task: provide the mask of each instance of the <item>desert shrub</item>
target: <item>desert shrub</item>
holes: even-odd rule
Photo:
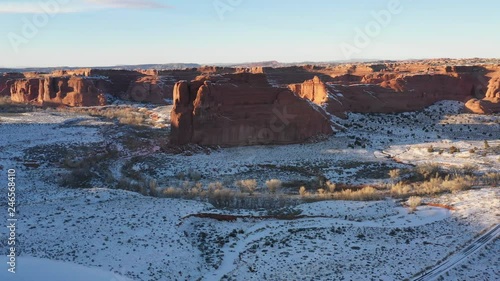
[[[179,172],[175,174],[175,178],[176,178],[180,180],[184,180],[186,177],[185,173],[183,172]]]
[[[149,192],[150,196],[154,196],[154,197],[158,196],[158,184],[156,180],[155,179],[151,179],[148,184],[149,188]]]
[[[370,186],[368,186],[356,191],[352,191],[351,189],[347,189],[340,192],[338,192],[331,194],[332,198],[339,200],[363,201],[376,200],[380,199],[382,194],[377,193],[376,189]]]
[[[493,186],[499,186],[500,182],[500,173],[496,172],[491,172],[489,173],[485,173],[487,174],[483,175],[482,179],[485,184]]]
[[[228,207],[232,206],[232,202],[235,198],[236,195],[234,191],[230,189],[226,188],[221,188],[223,189],[215,189],[213,193],[209,193],[208,196],[208,202],[218,208],[227,207]]]
[[[188,176],[191,180],[195,181],[199,181],[202,177],[201,173],[197,171],[195,171],[191,169],[188,172]]]
[[[442,183],[442,190],[445,191],[456,192],[464,190],[469,188],[472,187],[473,183],[472,178],[469,176],[459,176],[452,179],[446,178]]]
[[[487,140],[484,140],[484,147],[485,149],[489,149],[490,147],[490,146]]]
[[[416,192],[419,194],[433,194],[440,193],[442,189],[441,188],[442,179],[435,177],[437,178],[430,178],[429,180],[425,181],[418,185]]]
[[[455,192],[463,190],[470,188],[474,185],[474,177],[470,176],[456,176],[453,178],[447,175],[444,179],[440,178],[432,178],[428,180],[416,185],[415,190],[416,194],[436,194],[444,192]]]
[[[74,169],[81,168],[85,162],[83,158],[77,157],[73,154],[67,154],[64,159],[62,165],[63,163],[64,168],[70,169]]]
[[[402,182],[398,182],[398,183],[392,185],[391,188],[391,194],[396,195],[405,195],[409,193],[412,190],[411,185],[406,184]]]
[[[119,118],[118,120],[121,124],[134,125],[140,125],[144,123],[145,119],[145,117],[141,115],[135,114],[131,114],[131,115],[124,117]]]
[[[333,183],[329,181],[327,181],[326,184],[326,186],[328,190],[328,192],[332,193],[335,192],[336,187],[336,183]]]
[[[476,165],[470,164],[464,164],[463,166],[459,167],[454,167],[450,168],[450,172],[449,173],[454,176],[467,175],[471,176],[475,174],[479,169],[480,168]]]
[[[477,151],[474,149],[470,149],[469,152],[471,154],[473,154]]]
[[[118,181],[117,188],[120,189],[136,192],[140,193],[144,195],[147,195],[147,190],[144,183],[139,181],[133,180],[131,180],[127,178],[123,178]]]
[[[194,183],[186,180],[186,181],[183,182],[181,186],[182,190],[187,191],[191,189],[193,186],[194,188]]]
[[[449,149],[449,153],[452,154],[460,152],[460,149],[454,146],[451,146]]]
[[[197,183],[193,184],[188,185],[190,186],[185,187],[184,192],[186,198],[188,199],[192,199],[205,197],[206,194],[204,190],[203,189],[203,185],[200,183]]]
[[[436,152],[435,151],[435,150],[433,146],[431,144],[431,146],[427,148],[427,152],[430,153]]]
[[[70,173],[63,176],[61,183],[64,186],[71,188],[92,188],[91,183],[93,176],[92,171],[91,173],[90,168],[87,167],[85,168],[72,169]]]
[[[407,201],[407,203],[410,209],[410,212],[413,213],[416,209],[417,207],[421,205],[422,199],[421,197],[415,196],[411,196]]]
[[[265,184],[268,189],[269,189],[270,193],[275,194],[278,189],[281,188],[282,183],[281,180],[277,179],[272,179],[267,181],[266,182]]]
[[[242,193],[248,193],[249,195],[253,195],[257,187],[257,181],[254,179],[249,179],[245,180],[240,180],[235,183],[235,185],[239,188]]]
[[[169,198],[180,198],[183,196],[183,192],[181,189],[173,187],[168,187],[162,191],[163,196]]]
[[[299,188],[299,192],[300,196],[304,197],[308,195],[308,193],[305,187],[306,186],[302,186]]]
[[[426,163],[418,165],[415,167],[415,171],[419,177],[423,180],[427,180],[432,178],[435,177],[439,177],[441,170],[439,166],[439,165],[431,163]]]
[[[142,125],[146,120],[146,112],[139,110],[137,112],[135,108],[129,107],[110,107],[106,108],[75,108],[71,110],[74,112],[88,114],[92,116],[101,116],[110,119],[117,119],[121,124],[138,125]]]
[[[217,190],[220,190],[224,188],[224,186],[221,182],[217,181],[218,182],[210,183],[208,186],[208,191],[209,193],[213,193]]]
[[[325,189],[321,189],[321,188],[317,190],[317,194],[320,196],[325,196],[326,194],[326,190]]]
[[[388,175],[389,175],[391,179],[396,180],[400,178],[401,176],[401,170],[399,169],[393,169],[389,171]]]

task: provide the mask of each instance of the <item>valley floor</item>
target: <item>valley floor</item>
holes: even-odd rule
[[[391,280],[412,280],[467,248],[477,236],[500,223],[500,191],[497,185],[424,198],[424,203],[434,203],[452,207],[448,209],[424,204],[411,214],[398,200],[390,198],[371,202],[327,201],[294,205],[281,212],[302,214],[307,217],[294,220],[241,218],[232,222],[187,216],[198,213],[264,215],[270,210],[243,210],[217,209],[205,202],[168,198],[155,198],[117,189],[110,183],[118,181],[125,168],[155,178],[161,187],[177,186],[184,182],[177,174],[191,170],[203,175],[199,180],[204,185],[214,181],[232,182],[236,179],[255,178],[261,187],[266,180],[277,178],[284,182],[307,181],[315,174],[321,174],[330,181],[349,184],[382,184],[390,182],[387,171],[429,161],[447,167],[473,163],[481,173],[500,171],[500,155],[483,147],[486,140],[491,148],[500,146],[500,117],[461,114],[459,102],[442,102],[421,112],[386,115],[351,114],[347,120],[334,120],[348,129],[327,139],[313,143],[285,146],[265,146],[202,150],[179,153],[160,152],[160,141],[148,141],[148,136],[163,137],[163,131],[137,131],[102,118],[69,112],[49,111],[8,114],[0,113],[0,172],[5,178],[8,169],[16,169],[18,213],[18,273],[11,275],[5,266],[0,272],[0,280],[67,280],[67,271],[76,271],[81,280]],[[90,184],[92,188],[74,189],[61,186],[61,180],[67,172],[65,152],[69,150],[84,153],[101,150],[111,145],[118,151],[118,156],[98,169],[108,169],[110,178],[95,178]],[[497,237],[439,276],[437,280],[500,280],[499,242]],[[2,263],[6,265],[7,239],[0,239]],[[126,138],[133,133],[144,139],[138,148]],[[7,211],[7,199],[0,201],[0,209]],[[0,230],[1,237],[7,237],[8,229],[4,227]],[[448,153],[450,146],[458,148],[460,152]],[[149,109],[168,115],[165,109]],[[162,120],[168,131],[168,117]]]

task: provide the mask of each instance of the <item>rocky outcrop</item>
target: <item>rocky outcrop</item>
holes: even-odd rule
[[[10,90],[11,92],[11,101],[21,103],[26,103],[34,101],[37,101],[40,89],[40,79],[35,78],[31,79],[20,79],[15,81]]]
[[[99,79],[92,79],[81,77],[40,77],[42,78],[21,79],[16,81],[11,88],[11,101],[24,103],[29,102],[35,102],[40,104],[53,105],[82,106],[88,106],[105,105],[105,100],[104,96],[97,86],[100,81]]]
[[[20,73],[4,73],[4,74],[0,76],[0,97],[6,96],[10,96],[11,92],[11,87],[15,84],[16,80],[24,78],[24,75]]]
[[[487,91],[484,99],[472,99],[468,101],[465,105],[468,111],[473,113],[480,114],[491,114],[500,112],[500,73],[494,75],[489,81]]]
[[[130,84],[129,89],[123,94],[119,97],[122,99],[138,102],[144,102],[156,104],[165,104],[167,101],[167,99],[172,99],[173,86],[163,82],[161,78],[157,76],[148,76],[137,79]]]
[[[321,81],[319,77],[315,76],[312,80],[308,80],[301,84],[293,84],[289,86],[292,91],[301,97],[309,100],[316,104],[320,105],[326,103],[328,100],[328,91],[325,84]]]
[[[105,80],[94,78],[96,79],[85,77],[60,77],[62,78],[47,77],[47,78],[40,80],[40,90],[38,98],[38,102],[45,104],[51,104],[73,106],[92,106],[105,105],[106,101],[103,93],[99,88],[107,84]]]
[[[488,88],[485,96],[487,99],[491,99],[500,98],[500,74],[498,74],[498,75],[492,78],[489,82]]]
[[[183,81],[176,84],[174,90],[174,106],[171,116],[172,123],[171,142],[177,144],[193,143],[203,145],[216,145],[227,146],[269,144],[280,144],[299,143],[317,135],[334,133],[330,123],[324,112],[313,104],[299,97],[288,89],[271,87],[265,80],[265,76],[261,74],[242,73],[219,77],[218,82],[212,82],[205,79],[191,82]]]
[[[376,75],[371,75],[362,79],[366,81],[375,81],[381,83],[373,84],[347,84],[323,83],[318,77],[300,84],[294,84],[289,87],[297,94],[318,104],[322,104],[331,113],[343,118],[345,112],[370,113],[389,113],[421,110],[441,100],[455,100],[465,102],[473,98],[484,96],[481,76],[465,74],[456,74],[450,75],[440,74],[398,75],[394,78],[392,74]]]
[[[500,98],[496,98],[491,100],[487,99],[480,100],[476,99],[472,99],[468,101],[465,105],[467,109],[467,111],[472,113],[479,114],[490,114],[499,113],[500,111]]]
[[[500,96],[500,66],[496,64],[487,64],[482,60],[442,60],[402,61],[383,61],[375,63],[359,63],[289,66],[273,68],[263,64],[251,64],[233,68],[210,66],[172,70],[147,69],[141,70],[95,69],[88,68],[69,70],[58,70],[48,74],[33,72],[0,75],[0,96],[11,94],[13,101],[48,103],[70,105],[102,105],[102,94],[109,94],[118,99],[159,104],[169,103],[173,98],[174,87],[178,81],[211,81],[213,85],[234,83],[238,88],[287,88],[298,96],[305,98],[339,116],[344,116],[345,112],[377,112],[382,113],[420,110],[440,100],[456,100],[466,102],[474,98],[468,105],[471,112],[496,112],[496,105]]]

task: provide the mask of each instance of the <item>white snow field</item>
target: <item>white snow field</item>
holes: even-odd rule
[[[16,169],[16,195],[18,207],[17,250],[17,274],[8,273],[6,264],[8,228],[0,228],[0,243],[1,255],[0,280],[54,281],[63,280],[115,281],[132,280],[206,280],[210,281],[229,280],[411,280],[424,274],[469,246],[480,235],[500,223],[500,191],[498,187],[486,187],[424,198],[424,204],[411,214],[399,200],[391,199],[367,202],[327,201],[300,204],[281,211],[304,215],[301,219],[287,220],[252,217],[267,214],[270,210],[246,210],[216,209],[210,204],[201,201],[147,197],[134,192],[116,189],[104,179],[94,179],[92,188],[74,189],[60,186],[59,179],[65,171],[56,152],[79,147],[88,147],[97,151],[110,143],[119,149],[119,159],[110,163],[108,168],[116,181],[121,175],[123,165],[136,156],[133,169],[158,180],[158,184],[165,187],[183,183],[175,178],[179,172],[196,171],[202,175],[201,182],[230,181],[235,179],[256,178],[260,183],[271,178],[289,181],[307,178],[277,167],[314,168],[331,181],[355,184],[374,184],[388,182],[387,170],[427,162],[438,163],[446,167],[475,163],[481,173],[500,171],[500,155],[483,149],[485,139],[492,148],[500,145],[500,117],[460,114],[461,103],[441,102],[421,112],[386,115],[378,114],[350,114],[347,120],[340,121],[348,130],[321,141],[287,146],[263,146],[190,151],[189,153],[149,152],[141,147],[137,152],[115,141],[130,131],[97,117],[48,110],[15,114],[0,113],[0,175],[5,178],[8,169]],[[500,280],[500,250],[497,237],[442,273],[436,280]],[[226,221],[188,216],[200,213],[248,216]],[[152,109],[168,122],[168,108]],[[0,213],[6,213],[8,201],[0,199]],[[456,146],[461,152],[452,154],[447,152],[450,146]],[[431,206],[426,203],[440,204],[449,208]],[[437,152],[427,152],[431,144]]]
[[[51,281],[66,281],[70,280],[75,281],[128,281],[132,280],[114,273],[108,272],[98,269],[92,269],[87,267],[66,262],[54,261],[46,259],[42,259],[29,257],[22,257],[18,259],[18,266],[17,273],[13,274],[5,270],[0,271],[0,280],[23,281],[50,280]],[[6,258],[1,259],[6,261]]]

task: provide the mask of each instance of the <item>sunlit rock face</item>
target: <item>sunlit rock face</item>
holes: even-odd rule
[[[264,74],[241,73],[210,77],[204,77],[190,82],[182,81],[176,84],[174,90],[174,107],[171,114],[172,126],[171,141],[177,144],[194,143],[204,145],[236,146],[243,145],[299,143],[318,135],[332,134],[333,130],[325,113],[321,108],[298,96],[288,89],[273,87],[268,83]]]

